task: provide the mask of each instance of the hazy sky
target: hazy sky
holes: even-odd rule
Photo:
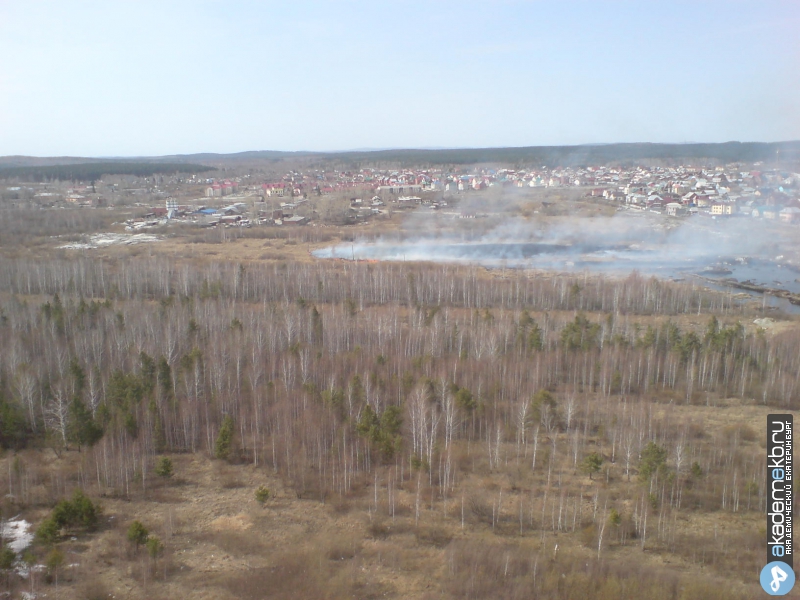
[[[800,139],[800,1],[657,2],[473,1],[384,1],[102,0],[0,0],[0,154],[120,156],[255,150],[326,150],[399,147],[485,147],[616,142],[765,141]]]

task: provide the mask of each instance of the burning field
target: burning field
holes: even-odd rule
[[[792,246],[792,235],[777,223],[770,228],[755,227],[749,219],[718,220],[705,217],[677,219],[631,211],[610,217],[590,218],[514,218],[508,216],[466,229],[454,219],[441,215],[423,220],[420,215],[412,216],[398,234],[370,240],[358,240],[316,250],[314,257],[348,260],[415,261],[473,264],[493,268],[513,268],[554,271],[584,271],[624,276],[634,271],[665,279],[680,280],[692,277],[712,287],[732,286],[751,294],[767,292],[770,304],[791,309],[785,297],[800,294],[800,255]]]

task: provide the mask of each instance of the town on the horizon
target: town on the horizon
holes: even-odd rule
[[[423,204],[436,209],[455,204],[473,192],[495,188],[573,188],[582,190],[592,200],[616,205],[620,209],[647,211],[673,217],[705,216],[722,217],[746,217],[791,223],[800,222],[800,173],[758,162],[750,164],[734,163],[718,166],[681,165],[673,167],[613,166],[518,168],[478,166],[457,168],[364,168],[345,170],[330,168],[293,168],[281,174],[258,176],[243,171],[220,177],[181,174],[140,177],[112,174],[94,182],[7,182],[0,196],[7,206],[38,208],[82,207],[95,208],[130,206],[137,208],[137,215],[128,224],[130,230],[160,226],[173,219],[203,226],[312,225],[327,222],[316,208],[318,199],[338,199],[341,208],[327,216],[337,224],[360,223],[377,216]],[[468,218],[481,215],[467,208],[459,215]]]

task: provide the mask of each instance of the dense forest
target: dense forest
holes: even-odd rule
[[[258,162],[271,163],[301,160],[322,166],[340,163],[351,168],[373,165],[413,166],[470,165],[478,163],[557,167],[583,167],[596,164],[631,164],[637,161],[658,160],[671,164],[716,161],[722,163],[779,160],[797,160],[800,156],[800,142],[732,142],[721,143],[688,143],[684,144],[622,143],[562,146],[538,146],[495,148],[399,149],[327,152],[252,151],[228,154],[205,153],[142,158],[140,162],[123,160],[102,162],[89,158],[67,158],[64,163],[85,163],[44,166],[39,162],[59,160],[22,157],[0,157],[0,178],[16,177],[28,181],[99,179],[103,174],[131,174],[139,176],[150,176],[157,173],[194,173],[212,169],[201,165],[227,166],[231,167]]]
[[[281,476],[300,498],[328,502],[358,497],[368,511],[392,519],[401,514],[418,522],[428,514],[524,537],[578,533],[598,554],[610,544],[668,551],[721,574],[737,565],[744,582],[760,567],[762,543],[738,531],[710,536],[685,532],[679,520],[692,511],[744,514],[764,508],[764,470],[756,431],[742,421],[714,431],[686,411],[737,402],[797,410],[800,337],[796,331],[767,336],[730,296],[634,275],[624,279],[490,273],[474,267],[334,262],[257,264],[187,263],[131,258],[113,263],[81,257],[75,260],[8,260],[0,264],[0,442],[6,449],[41,448],[82,455],[79,473],[49,482],[53,490],[83,489],[126,496],[151,485],[160,455],[195,452],[233,463],[248,463]],[[486,547],[465,541],[449,546],[455,597],[516,597],[510,592],[537,571],[522,555],[505,565],[516,577],[500,582]],[[37,486],[36,473],[21,471],[6,482],[23,502]],[[478,563],[494,574],[459,592],[462,576]],[[402,509],[398,490],[414,490],[413,504]],[[685,597],[679,586],[665,598]]]
[[[329,155],[333,158],[365,164],[381,163],[411,165],[427,164],[434,165],[450,164],[457,165],[469,165],[477,163],[493,163],[557,167],[582,167],[598,164],[627,164],[642,160],[655,159],[677,164],[696,161],[751,162],[776,159],[779,155],[782,159],[790,160],[800,158],[800,142],[779,142],[773,143],[751,142],[728,142],[719,144],[707,143],[667,144],[641,143],[584,145],[568,146],[533,146],[529,147],[440,149],[431,150],[419,149],[404,149],[363,152],[346,152]]]
[[[138,177],[149,177],[157,174],[198,173],[209,171],[213,169],[209,166],[187,163],[138,162],[118,161],[106,161],[74,164],[39,166],[19,166],[5,167],[0,164],[0,179],[25,181],[30,182],[43,182],[59,180],[64,181],[92,181],[101,179],[105,175],[132,175]]]

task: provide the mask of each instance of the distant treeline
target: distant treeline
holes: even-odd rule
[[[198,173],[212,170],[212,168],[204,165],[185,163],[128,162],[97,162],[93,163],[45,166],[15,167],[4,167],[0,164],[0,179],[14,179],[37,182],[57,180],[78,181],[91,181],[100,179],[105,175],[133,175],[139,177],[147,177],[159,174],[190,173]]]
[[[639,143],[563,146],[541,146],[494,148],[430,149],[401,149],[341,152],[303,152],[255,151],[226,154],[203,153],[141,158],[137,160],[108,160],[98,162],[90,158],[64,158],[0,157],[0,179],[16,178],[27,181],[99,179],[102,175],[125,174],[144,176],[165,173],[194,173],[239,166],[259,161],[271,163],[302,160],[310,166],[327,167],[340,163],[348,168],[398,166],[466,165],[479,163],[525,167],[581,167],[597,165],[628,165],[643,161],[659,161],[665,164],[695,164],[743,162],[800,160],[800,141],[770,143],[747,142],[667,144]],[[74,164],[40,165],[41,161],[54,162],[63,160]]]
[[[397,163],[407,165],[421,165],[490,163],[555,167],[560,166],[585,166],[621,163],[652,159],[668,161],[717,160],[724,162],[748,162],[795,159],[800,158],[800,141],[772,143],[742,142],[683,144],[663,144],[641,143],[565,146],[542,146],[498,148],[452,149],[423,150],[419,149],[405,149],[365,152],[347,152],[328,155],[332,158],[364,163]]]
[[[152,157],[148,160],[162,160],[231,165],[256,160],[278,161],[304,159],[323,167],[328,163],[342,162],[352,168],[373,165],[421,166],[426,165],[463,165],[483,163],[540,167],[583,166],[606,164],[628,164],[645,160],[658,160],[668,163],[675,163],[699,161],[747,162],[800,159],[800,141],[770,143],[748,142],[666,144],[644,143],[623,143],[592,145],[511,147],[504,148],[420,149],[365,150],[338,152],[301,152],[255,151],[226,154],[207,153]]]

